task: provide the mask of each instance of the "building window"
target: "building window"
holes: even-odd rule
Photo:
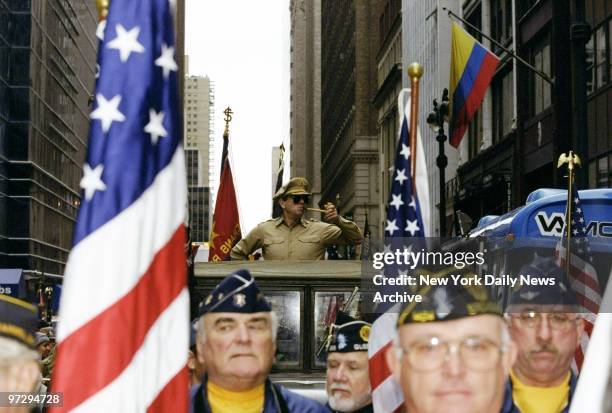
[[[538,115],[551,105],[551,85],[540,76],[530,71],[530,88],[532,95],[530,99],[532,106],[530,109],[531,116]],[[547,34],[535,41],[531,50],[531,62],[535,68],[551,76],[551,63],[550,36]]]
[[[595,51],[594,55],[595,61],[596,83],[595,87],[598,88],[606,84],[608,75],[607,61],[606,56],[606,25],[602,25],[596,30],[594,34],[595,42]]]
[[[502,44],[507,42],[512,37],[512,0],[491,0],[491,25],[493,37]]]
[[[612,78],[612,59],[611,55],[612,51],[612,19],[609,20],[593,30],[593,34],[586,46],[587,76],[587,93],[592,93],[605,86],[609,83]]]
[[[594,67],[594,36],[593,35],[585,46],[586,75],[586,84],[587,94],[591,93],[595,90],[594,75],[595,72]]]
[[[483,138],[482,115],[482,111],[478,110],[474,116],[470,124],[468,131],[468,141],[469,153],[468,155],[470,160],[476,157],[480,151],[482,144]]]
[[[589,188],[607,188],[612,186],[612,153],[610,153],[591,161],[589,164]]]
[[[501,140],[512,131],[513,121],[513,72],[509,70],[504,74],[496,78],[492,87],[493,95],[493,145]]]

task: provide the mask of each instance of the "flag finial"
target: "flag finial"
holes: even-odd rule
[[[100,20],[105,20],[108,15],[109,8],[110,4],[110,0],[96,0],[96,6],[98,10]]]
[[[570,151],[568,156],[564,153],[563,153],[559,156],[557,168],[559,168],[565,164],[567,163],[569,165],[567,166],[569,171],[573,171],[574,170],[576,165],[581,167],[581,162],[579,156],[573,153],[573,151]]]
[[[229,124],[231,121],[233,112],[229,106],[224,110],[225,118],[224,117],[225,124],[224,137],[228,137],[229,135]]]
[[[411,79],[415,79],[418,80],[423,74],[424,70],[423,65],[420,64],[416,62],[409,64],[407,71]]]

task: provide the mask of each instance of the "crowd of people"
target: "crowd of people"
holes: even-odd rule
[[[485,288],[439,285],[426,289],[421,302],[408,303],[398,312],[396,327],[397,338],[386,354],[387,365],[403,393],[404,413],[567,413],[578,378],[571,366],[585,326],[572,291],[566,284],[558,266],[541,266],[528,270],[536,276],[557,278],[554,286],[527,285],[513,290],[508,306],[502,309]],[[188,359],[190,408],[193,413],[373,412],[368,355],[371,325],[341,312],[337,313],[326,347],[326,405],[305,397],[269,380],[277,351],[278,317],[248,270],[239,270],[223,279],[203,301],[192,329]],[[292,180],[275,195],[283,208],[283,216],[259,227],[234,248],[232,255],[240,259],[259,247],[268,258],[281,254],[281,259],[295,258],[307,250],[313,259],[321,259],[329,242],[358,243],[362,235],[354,223],[339,218],[333,206],[326,209],[327,224],[302,219],[310,191],[304,179]],[[53,328],[39,325],[36,307],[12,297],[0,295],[0,392],[23,392],[44,393],[49,385],[55,360],[55,337]]]
[[[560,281],[555,287],[528,286],[515,290],[504,313],[485,288],[436,285],[425,293],[423,302],[406,305],[398,315],[396,343],[386,354],[387,364],[403,391],[405,412],[412,413],[456,412],[475,413],[568,413],[577,378],[571,367],[583,330],[583,320],[577,312],[572,291]],[[324,406],[270,382],[269,375],[274,360],[277,317],[247,270],[241,270],[226,277],[206,298],[200,312],[189,369],[196,378],[190,394],[192,412],[373,412],[368,365],[369,324],[339,312],[327,348],[326,388],[328,403]]]

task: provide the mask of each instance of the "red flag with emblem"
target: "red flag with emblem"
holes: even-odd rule
[[[241,233],[237,203],[231,168],[228,157],[228,151],[229,131],[227,125],[223,137],[224,141],[222,157],[222,163],[220,183],[217,195],[209,244],[209,262],[216,262],[229,260],[232,247],[241,239]],[[226,112],[226,122],[231,121],[231,109],[227,107]]]

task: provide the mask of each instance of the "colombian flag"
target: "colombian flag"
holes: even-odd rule
[[[451,110],[450,129],[450,144],[457,148],[473,116],[481,104],[485,93],[491,81],[499,62],[499,58],[479,43],[456,23],[452,23],[452,42],[450,80],[450,106]]]

